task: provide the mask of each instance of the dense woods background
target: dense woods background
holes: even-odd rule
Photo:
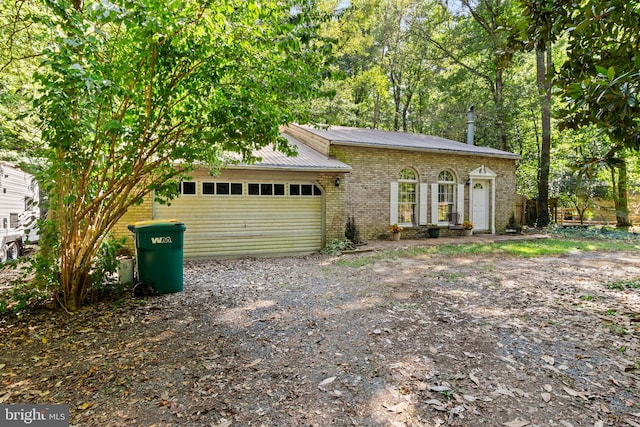
[[[571,2],[488,0],[413,1],[409,0],[355,0],[325,3],[325,7],[339,12],[328,24],[325,32],[337,41],[337,69],[344,78],[327,84],[337,93],[333,99],[317,102],[317,122],[433,134],[460,141],[466,141],[467,110],[473,105],[475,113],[475,143],[513,152],[522,155],[518,170],[518,192],[532,199],[553,199],[568,207],[591,205],[597,197],[615,201],[619,225],[629,224],[625,189],[637,192],[638,164],[636,153],[638,126],[638,37],[632,33],[637,27],[638,6],[612,1]],[[547,225],[549,218],[536,218],[537,225]]]

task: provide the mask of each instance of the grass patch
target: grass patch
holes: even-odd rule
[[[608,226],[604,226],[602,227],[573,228],[549,227],[548,232],[560,238],[596,240],[638,241],[640,237],[635,233],[631,233],[623,229],[618,229]]]
[[[614,290],[620,290],[622,291],[628,289],[640,289],[640,278],[635,278],[637,279],[621,281],[606,284],[606,288]]]
[[[542,256],[553,256],[565,254],[575,251],[612,251],[619,250],[624,251],[640,249],[640,239],[586,239],[578,238],[566,239],[559,236],[558,238],[542,239],[526,241],[514,241],[485,244],[474,243],[470,244],[448,244],[436,246],[422,247],[395,250],[393,249],[366,255],[339,259],[336,264],[356,268],[371,265],[380,260],[388,259],[409,258],[432,254],[448,255],[452,256],[477,254],[490,255],[507,255],[522,258],[530,258]],[[632,286],[640,288],[640,279]]]
[[[625,327],[620,325],[614,324],[613,324],[609,326],[609,329],[611,333],[617,336],[623,336],[627,334],[628,332]]]

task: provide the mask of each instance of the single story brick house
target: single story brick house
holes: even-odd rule
[[[254,164],[229,166],[213,178],[206,169],[194,171],[193,180],[181,182],[181,195],[168,206],[156,203],[151,199],[129,211],[116,230],[117,235],[132,235],[125,229],[128,223],[142,220],[175,218],[185,223],[184,254],[186,258],[300,253],[320,250],[331,239],[344,237],[347,217],[353,217],[363,240],[389,238],[388,226],[395,223],[404,226],[403,236],[424,235],[426,224],[435,223],[447,228],[447,212],[458,212],[461,220],[472,220],[475,232],[493,233],[502,232],[515,208],[516,164],[519,156],[506,152],[425,135],[335,126],[324,129],[299,125],[288,125],[281,132],[297,149],[298,155],[290,158],[265,146],[255,154],[262,159]]]

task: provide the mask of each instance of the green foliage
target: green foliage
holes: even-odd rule
[[[12,284],[10,289],[0,293],[0,313],[11,312],[19,312],[28,307],[36,304],[40,304],[46,301],[50,298],[50,293],[46,292],[34,287],[28,282],[17,281]]]
[[[308,122],[311,114],[306,101],[323,94],[319,86],[328,73],[332,43],[317,32],[324,17],[311,1],[294,6],[288,2],[271,3],[265,8],[257,1],[232,0],[161,2],[118,0],[113,2],[85,1],[81,10],[62,0],[47,1],[49,18],[44,20],[53,39],[41,53],[41,64],[34,76],[42,91],[33,105],[39,114],[46,148],[37,154],[47,162],[38,177],[43,189],[50,194],[50,230],[56,230],[56,241],[42,253],[49,258],[49,267],[57,266],[61,301],[68,310],[78,309],[95,279],[91,264],[110,230],[130,207],[140,203],[153,190],[155,199],[167,201],[176,196],[176,183],[192,170],[195,162],[208,165],[214,172],[227,162],[254,162],[253,151],[269,144],[289,154],[294,151],[279,134],[279,126],[291,122]],[[40,280],[51,282],[54,271],[45,271],[47,277]]]
[[[334,239],[330,242],[325,245],[321,252],[328,255],[337,255],[345,251],[354,249],[352,242],[348,239]]]
[[[606,285],[607,289],[611,289],[623,291],[623,290],[632,289],[640,289],[640,278],[633,280],[621,281],[617,282],[609,283]]]
[[[558,84],[567,103],[567,108],[561,112],[564,127],[573,128],[589,125],[595,125],[609,135],[615,144],[622,144],[628,148],[640,149],[640,105],[638,101],[640,72],[640,9],[636,3],[619,0],[589,0],[576,4],[564,4],[554,11],[566,10],[559,20],[568,33],[567,60],[562,67],[558,80]]]
[[[557,238],[568,239],[578,239],[597,242],[602,241],[608,241],[615,245],[632,245],[640,243],[640,239],[638,235],[629,232],[625,230],[610,228],[612,227],[603,227],[599,228],[593,227],[580,229],[550,228],[549,227],[548,232]]]
[[[608,326],[611,333],[617,336],[623,336],[628,334],[627,330],[624,326],[616,324],[612,324]]]
[[[121,293],[124,289],[115,274],[119,264],[118,255],[124,247],[126,243],[126,238],[116,239],[110,236],[102,242],[97,256],[94,260],[90,278],[92,289],[97,292],[97,297],[99,298],[116,294]]]
[[[361,243],[359,235],[359,231],[353,216],[349,215],[345,229],[345,236],[347,240],[354,244]]]
[[[519,234],[522,230],[522,225],[518,224],[515,217],[515,213],[512,212],[507,224],[506,229],[511,230],[515,230]]]
[[[34,258],[22,258],[19,260],[3,262],[0,274],[12,274],[15,278],[11,280],[10,287],[0,292],[0,313],[11,311],[18,312],[27,307],[47,301],[51,296],[51,292],[45,288],[35,286],[31,283],[32,271],[31,263]]]
[[[0,2],[0,92],[0,160],[7,160],[17,162],[24,159],[28,152],[38,146],[40,142],[35,113],[30,107],[30,101],[38,89],[32,78],[33,71],[36,69],[39,57],[43,48],[49,41],[50,36],[43,21],[44,4],[29,0],[14,1]]]
[[[595,199],[606,194],[607,187],[602,185],[602,183],[594,180],[590,180],[586,175],[575,172],[566,172],[557,179],[554,184],[559,194],[559,198],[562,205],[575,208],[582,224],[586,217],[587,210],[595,206]]]

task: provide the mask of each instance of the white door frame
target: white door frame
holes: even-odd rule
[[[469,211],[470,221],[473,222],[473,190],[474,180],[479,180],[488,181],[491,188],[488,210],[489,208],[489,225],[491,234],[496,234],[495,223],[495,204],[496,194],[495,181],[497,174],[483,165],[469,173]]]

